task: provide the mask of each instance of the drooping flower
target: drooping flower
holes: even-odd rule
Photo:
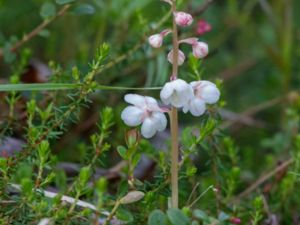
[[[161,33],[157,34],[151,35],[148,39],[149,44],[154,48],[158,48],[161,47],[161,46],[163,42],[163,38],[168,35],[168,34],[172,32],[170,29],[165,29],[167,30],[163,30]]]
[[[148,39],[149,43],[153,48],[157,48],[161,47],[161,46],[163,42],[163,36],[160,34],[153,34],[155,35],[151,35]]]
[[[153,97],[143,96],[135,94],[127,94],[124,98],[126,102],[127,102],[133,105],[128,106],[122,111],[121,116],[122,120],[129,126],[137,126],[142,124],[141,130],[141,134],[146,138],[150,138],[155,135],[157,131],[162,131],[166,128],[167,124],[167,120],[164,114],[162,109],[159,107],[157,102]]]
[[[191,16],[190,14],[183,12],[176,12],[174,13],[175,19],[175,21],[177,25],[185,27],[186,26],[188,26],[192,24],[193,20],[192,14]]]
[[[190,44],[192,47],[194,57],[198,58],[199,59],[203,58],[207,56],[209,51],[208,45],[204,42],[199,42],[197,38],[189,38],[181,40],[180,39],[179,43],[183,43]]]
[[[166,104],[170,104],[175,107],[180,108],[178,107],[182,107],[185,105],[189,102],[189,100],[193,98],[193,91],[192,87],[183,80],[179,79],[177,79],[166,83],[160,93],[161,100]]]
[[[185,113],[189,111],[190,111],[192,115],[197,116],[203,115],[206,109],[206,104],[213,104],[217,102],[219,100],[220,96],[220,92],[216,85],[212,82],[203,80],[204,81],[195,81],[190,83],[190,87],[191,86],[193,90],[194,96],[183,108],[183,112]]]
[[[178,50],[178,65],[180,66],[184,63],[185,59],[185,57],[184,53],[180,50]],[[173,48],[168,54],[167,59],[168,57],[168,61],[172,64],[173,64],[173,57],[174,59],[173,55],[174,53]]]
[[[206,33],[211,31],[212,27],[211,26],[208,22],[203,19],[202,19],[198,21],[196,31],[198,35],[202,35]]]

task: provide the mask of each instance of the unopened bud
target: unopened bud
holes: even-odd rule
[[[175,19],[175,21],[177,25],[185,27],[186,26],[187,26],[191,25],[193,21],[193,17],[189,14],[184,12],[176,12],[174,13]]]
[[[232,217],[230,220],[231,223],[234,224],[241,224],[241,219],[236,217]]]
[[[127,131],[125,136],[125,140],[128,147],[138,146],[137,145],[139,144],[140,138],[140,134],[138,130],[136,129],[132,129],[128,131]]]
[[[199,58],[203,58],[207,56],[209,51],[208,46],[205,42],[198,42],[192,45],[193,51],[193,53],[194,57]]]
[[[185,56],[183,52],[179,50],[178,53],[178,64],[179,66],[183,64],[185,60]],[[168,60],[172,65],[173,63],[173,50],[171,50],[168,55]]]
[[[198,42],[198,39],[196,38],[189,38],[181,40],[180,39],[179,43],[185,43],[191,45],[192,47],[194,57],[199,58],[203,58],[207,56],[209,51],[208,45],[204,42]]]
[[[148,39],[149,43],[153,48],[157,48],[161,47],[161,46],[163,42],[163,36],[160,34],[153,34],[155,35],[151,35]]]
[[[198,21],[197,25],[197,29],[196,31],[198,35],[202,35],[206,33],[211,31],[212,28],[210,24],[204,20],[202,19]]]

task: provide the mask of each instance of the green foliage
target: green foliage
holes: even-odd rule
[[[300,67],[298,61],[300,55],[298,31],[300,17],[296,11],[300,6],[299,1],[240,1],[236,0],[216,1],[202,13],[197,12],[204,1],[177,1],[178,10],[183,11],[190,9],[194,16],[194,24],[180,32],[180,39],[197,36],[199,40],[209,42],[210,56],[199,61],[190,54],[191,45],[179,45],[189,61],[180,68],[179,77],[189,80],[215,80],[222,93],[222,101],[216,106],[207,105],[207,114],[199,118],[180,114],[180,138],[179,209],[167,208],[170,194],[169,133],[159,133],[154,139],[144,140],[137,129],[127,130],[120,118],[120,113],[124,106],[123,95],[136,86],[136,93],[159,97],[159,89],[152,87],[163,85],[168,79],[170,71],[166,55],[172,47],[171,34],[164,39],[165,48],[153,49],[147,45],[147,37],[171,26],[169,6],[163,2],[147,0],[104,0],[0,1],[0,153],[0,224],[38,224],[43,218],[49,218],[53,224],[96,224],[96,218],[105,221],[111,213],[111,224],[119,220],[126,224],[191,225],[232,224],[233,219],[240,219],[242,224],[269,224],[271,220],[274,224],[291,225],[299,216],[300,146],[299,125],[300,117],[299,76]],[[212,31],[199,37],[195,32],[199,19],[204,19],[212,25]]]

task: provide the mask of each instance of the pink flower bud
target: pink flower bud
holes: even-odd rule
[[[178,53],[178,64],[179,66],[183,64],[185,60],[185,56],[183,52],[179,50]],[[168,60],[172,65],[173,63],[173,49],[169,52],[168,56]]]
[[[203,58],[207,56],[209,51],[208,46],[206,43],[202,42],[198,42],[192,45],[193,51],[193,55],[197,58]]]
[[[196,31],[198,35],[202,35],[206,33],[211,31],[211,25],[207,22],[204,20],[202,19],[198,21]]]
[[[241,219],[236,217],[232,217],[230,220],[231,223],[234,224],[241,224]]]
[[[153,48],[157,48],[161,47],[161,46],[163,42],[163,38],[172,32],[172,30],[168,29],[163,30],[161,33],[158,34],[155,34],[149,37],[148,39],[149,43]]]
[[[155,35],[151,35],[148,39],[149,43],[153,48],[157,48],[161,47],[161,46],[163,42],[163,36],[160,34],[153,34]]]
[[[180,40],[179,43],[184,43],[192,45],[193,53],[193,55],[197,58],[203,58],[207,56],[209,51],[208,45],[206,43],[202,42],[198,42],[198,39],[196,38],[188,38],[186,39]]]
[[[186,26],[187,26],[191,25],[193,21],[193,17],[189,14],[184,12],[176,12],[174,13],[175,19],[175,21],[177,25],[185,27]]]

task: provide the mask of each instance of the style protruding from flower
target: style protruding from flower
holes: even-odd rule
[[[167,30],[163,30],[161,33],[157,34],[151,35],[148,39],[149,44],[154,48],[159,48],[161,47],[163,42],[163,38],[168,35],[168,34],[172,32],[170,29],[165,29]]]
[[[183,43],[190,44],[192,47],[194,57],[200,59],[204,58],[208,55],[209,51],[208,45],[204,42],[199,42],[197,38],[186,38],[188,39],[184,39],[180,41],[179,42],[179,43]]]
[[[209,81],[202,80],[200,81],[195,81],[190,83],[191,88],[192,86],[194,97],[187,102],[187,103],[183,108],[183,112],[186,113],[190,111],[192,115],[196,116],[200,116],[205,113],[206,108],[206,104],[213,104],[217,102],[219,100],[220,96],[220,92],[216,85],[213,83]]]
[[[193,19],[192,15],[189,14],[184,12],[176,12],[174,13],[175,19],[175,21],[178,26],[179,26],[185,27],[191,25],[193,21]]]
[[[203,35],[208,32],[210,32],[212,28],[210,24],[206,21],[203,19],[202,19],[197,22],[196,33],[199,35]]]
[[[122,120],[129,126],[137,126],[142,124],[141,131],[142,136],[146,138],[150,138],[154,136],[157,131],[162,131],[166,128],[167,124],[167,120],[164,114],[164,110],[159,107],[157,102],[154,98],[146,96],[142,96],[137,94],[127,94],[124,98],[127,103],[132,104],[131,106],[128,106],[122,111],[121,116]]]
[[[180,66],[184,63],[185,59],[185,54],[180,50],[178,50],[178,65]],[[173,64],[173,57],[174,59],[173,54],[173,48],[168,54],[167,59],[168,57],[168,61],[172,64]]]
[[[193,98],[193,90],[191,86],[183,80],[179,79],[177,79],[166,83],[162,89],[160,93],[161,100],[166,104],[168,105],[170,104],[175,107],[178,108],[182,107],[187,104],[189,100]]]

